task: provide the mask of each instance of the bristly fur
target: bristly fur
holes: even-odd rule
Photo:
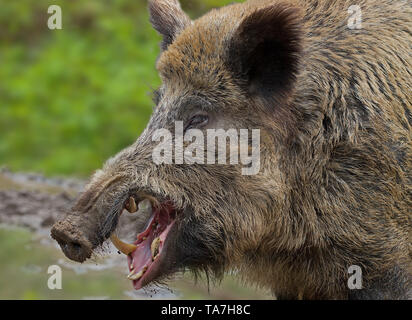
[[[145,131],[134,144],[111,159],[92,179],[83,197],[64,223],[57,224],[54,232],[57,236],[69,230],[89,249],[95,240],[99,224],[117,199],[131,190],[144,190],[160,198],[171,199],[179,210],[176,221],[165,243],[168,265],[162,269],[165,275],[187,268],[219,277],[226,271],[233,269],[245,280],[270,289],[279,299],[406,299],[411,294],[412,224],[412,61],[411,56],[412,30],[412,5],[411,1],[360,0],[356,3],[362,10],[362,29],[353,30],[348,27],[348,8],[355,3],[348,0],[253,0],[213,10],[192,23],[176,0],[151,0],[150,4],[151,22],[163,36],[163,50],[156,65],[163,83],[153,115]],[[174,131],[175,120],[187,121],[199,109],[209,115],[209,122],[202,130],[217,128],[238,128],[261,129],[261,171],[255,176],[242,176],[240,165],[154,165],[151,154],[156,144],[151,140],[154,130],[162,128]],[[350,265],[359,265],[363,272],[363,290],[350,290],[347,284]],[[88,256],[65,250],[66,254],[80,261]],[[112,184],[107,184],[120,173],[124,178]],[[101,186],[111,185],[102,193]]]

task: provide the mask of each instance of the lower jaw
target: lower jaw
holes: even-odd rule
[[[166,205],[160,206],[160,209],[155,209],[153,214],[149,221],[147,229],[138,235],[134,244],[136,248],[133,252],[128,255],[127,260],[130,273],[128,278],[133,281],[133,286],[137,291],[160,276],[163,263],[165,259],[166,251],[163,250],[167,237],[175,222],[175,212],[173,207],[169,204]]]

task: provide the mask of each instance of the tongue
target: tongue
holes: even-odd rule
[[[128,262],[130,273],[128,278],[133,281],[135,289],[139,289],[144,285],[143,280],[151,275],[157,269],[158,261],[160,260],[164,242],[170,230],[174,223],[174,221],[170,215],[169,210],[156,210],[150,220],[147,229],[137,236],[137,240],[135,244],[138,248],[128,256]]]

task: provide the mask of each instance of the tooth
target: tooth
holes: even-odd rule
[[[137,247],[135,245],[126,243],[120,240],[116,235],[112,235],[110,238],[113,244],[118,250],[126,255],[128,255],[136,250]]]
[[[125,206],[125,208],[128,212],[133,213],[135,213],[137,210],[137,206],[134,198],[132,197],[131,196]]]
[[[154,239],[151,245],[151,251],[152,257],[154,260],[157,256],[159,250],[158,250],[160,245],[161,239],[160,241],[160,237],[158,237]]]
[[[137,280],[141,278],[146,271],[147,270],[147,266],[145,266],[141,271],[135,274],[132,273],[127,276],[128,279],[131,280]]]
[[[127,276],[128,279],[131,280],[137,280],[142,277],[143,273],[143,271],[142,269],[139,273],[135,274],[132,273]]]

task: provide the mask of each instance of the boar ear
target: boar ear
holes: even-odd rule
[[[166,50],[168,46],[172,43],[176,36],[188,26],[192,24],[191,20],[183,11],[178,0],[149,0],[149,6],[150,20],[155,30],[160,33],[163,37],[163,41],[161,45],[162,50]]]
[[[235,77],[242,79],[242,82],[247,84],[247,90],[254,95],[263,95],[263,98],[272,98],[281,95],[285,95],[291,87],[294,81],[298,67],[298,62],[301,50],[299,20],[298,9],[280,4],[276,4],[270,6],[258,9],[246,17],[240,24],[230,41],[228,48],[228,63],[231,70],[235,73]]]

